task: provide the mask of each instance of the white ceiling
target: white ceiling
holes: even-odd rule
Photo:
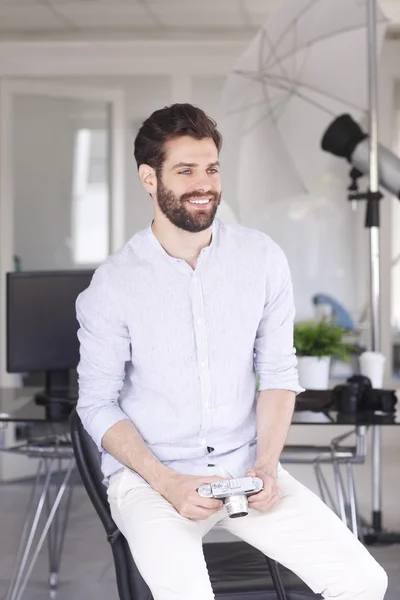
[[[269,12],[278,4],[279,0],[0,0],[0,39],[85,38],[89,37],[126,38],[172,38],[234,36],[246,36],[254,32],[265,20]],[[381,0],[381,4],[392,23],[391,31],[392,35],[400,30],[400,0]]]

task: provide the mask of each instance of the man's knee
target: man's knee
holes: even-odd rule
[[[352,600],[356,598],[359,600],[383,600],[387,589],[388,581],[387,574],[375,559],[360,545],[361,553],[355,553],[354,560],[347,560],[335,574],[334,579],[324,590],[320,589],[319,591],[325,593],[324,598],[342,600]]]
[[[388,586],[388,578],[386,573],[382,567],[375,561],[373,563],[369,563],[367,568],[349,585],[351,589],[346,592],[345,598],[358,598],[361,600],[383,600]]]
[[[375,567],[364,574],[366,587],[366,599],[375,600],[383,600],[388,586],[388,577],[384,569],[377,563],[375,563]]]

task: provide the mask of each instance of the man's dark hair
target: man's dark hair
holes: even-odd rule
[[[174,104],[153,112],[149,118],[144,121],[136,137],[134,147],[134,154],[138,169],[141,164],[147,164],[154,168],[158,174],[161,170],[165,157],[165,143],[172,138],[183,136],[189,136],[197,139],[212,138],[219,152],[222,145],[222,137],[216,127],[216,122],[205,114],[203,110],[188,103]]]

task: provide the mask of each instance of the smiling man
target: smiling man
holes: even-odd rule
[[[202,550],[202,538],[216,523],[295,571],[312,589],[328,600],[383,600],[387,584],[386,574],[357,539],[318,497],[298,482],[278,464],[290,425],[296,393],[300,392],[293,341],[294,306],[290,273],[283,251],[264,233],[214,219],[221,199],[219,160],[221,137],[214,122],[203,111],[188,104],[176,104],[153,113],[143,124],[134,143],[140,180],[154,203],[154,219],[148,228],[136,234],[97,270],[90,286],[77,300],[80,348],[78,413],[102,455],[102,468],[112,515],[129,544],[135,561],[156,600],[210,600],[214,598]],[[246,474],[262,478],[264,489],[249,499],[249,516],[231,520],[221,500],[200,497],[198,487],[227,477],[240,478]],[[259,377],[259,394],[255,400],[255,377]]]
[[[183,231],[197,233],[210,227],[214,220],[221,197],[219,174],[219,161],[215,160],[216,146],[212,139],[196,140],[186,135],[173,141],[166,142],[165,147],[166,158],[162,174],[158,169],[156,174],[157,196],[157,207],[173,225]],[[139,170],[140,176],[146,188],[151,194],[155,193],[153,186],[153,169],[146,165],[140,165]],[[193,183],[190,183],[188,192],[188,183],[198,176],[202,170],[200,177],[204,179],[204,170],[207,176],[207,180],[199,190],[193,190]],[[196,162],[173,162],[182,156],[188,156]],[[205,165],[201,163],[208,158],[211,162]],[[191,210],[191,205],[196,210]]]

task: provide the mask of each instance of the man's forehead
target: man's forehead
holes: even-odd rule
[[[167,141],[165,145],[165,161],[169,163],[181,163],[183,162],[193,164],[209,163],[218,161],[218,152],[214,142],[211,138],[205,138],[200,140],[186,136],[183,136]]]

